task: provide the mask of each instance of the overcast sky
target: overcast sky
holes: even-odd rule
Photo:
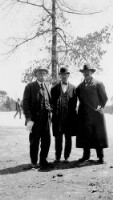
[[[9,95],[15,99],[19,97],[22,98],[23,92],[25,85],[21,83],[21,78],[24,71],[28,66],[29,61],[37,58],[37,56],[42,57],[39,53],[35,43],[33,43],[32,46],[28,44],[23,47],[14,54],[10,58],[6,59],[2,56],[0,56],[0,90],[5,90]],[[74,0],[63,0],[74,8],[80,10],[89,11],[93,11],[106,10],[99,14],[85,16],[75,15],[68,15],[71,22],[71,31],[75,37],[80,36],[84,36],[88,33],[92,33],[101,29],[108,24],[113,25],[113,0],[78,0],[80,1]],[[0,21],[0,54],[4,53],[7,49],[7,38],[13,36],[18,36],[20,37],[25,30],[29,31],[33,16],[34,18],[37,11],[26,8],[23,9],[19,8],[15,10],[9,11],[0,7]],[[113,43],[107,49],[107,53],[102,60],[101,64],[104,70],[102,77],[106,84],[107,90],[109,89],[109,94],[111,95],[113,91],[113,81],[110,82],[110,88],[109,83],[110,78],[113,79],[113,69],[112,71],[113,65]],[[74,80],[71,81],[74,82]]]

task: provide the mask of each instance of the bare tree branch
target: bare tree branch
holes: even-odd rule
[[[62,31],[64,37],[63,38],[59,32],[61,38],[62,38],[63,41],[67,46],[66,35],[62,28],[58,27],[56,27],[56,30],[59,30]],[[57,32],[58,32],[59,31],[57,31]]]
[[[37,7],[43,8],[51,17],[52,15],[53,14],[49,11],[50,10],[46,8],[44,4],[44,0],[42,4],[32,3],[27,0],[26,1],[22,0],[24,1],[20,0],[15,0],[19,3],[30,5]]]
[[[59,4],[57,1],[57,4],[60,10],[64,12],[66,12],[70,14],[81,15],[89,15],[98,14],[105,11],[109,8],[110,8],[110,6],[102,10],[92,12],[84,11],[85,9],[79,11],[72,8],[68,6],[64,3],[63,3],[59,0]]]
[[[10,38],[14,40],[12,41],[14,41],[18,44],[12,45],[14,46],[10,51],[3,55],[8,55],[9,53],[9,57],[12,53],[16,52],[14,51],[16,50],[22,45],[36,38],[37,37],[43,36],[44,34],[48,34],[46,33],[53,31],[51,29],[47,29],[47,30],[41,32],[37,32],[35,35],[30,38],[22,38],[24,39],[20,38]],[[23,41],[18,43],[18,39],[19,41],[21,40]]]

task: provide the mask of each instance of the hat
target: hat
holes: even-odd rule
[[[94,68],[90,68],[92,67],[88,64],[84,64],[83,69],[79,70],[79,71],[83,73],[85,71],[91,71],[93,74],[96,70]]]
[[[69,69],[65,67],[61,67],[60,70],[59,74],[63,73],[68,74],[70,74],[69,70],[67,70]]]
[[[48,74],[48,70],[45,68],[35,68],[34,70],[34,74],[36,77],[36,73],[44,71]]]

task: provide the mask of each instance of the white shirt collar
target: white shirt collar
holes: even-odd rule
[[[44,85],[44,83],[37,80],[38,84],[41,85],[41,84]]]
[[[66,84],[62,83],[62,82],[61,80],[61,85],[68,85],[68,81]]]

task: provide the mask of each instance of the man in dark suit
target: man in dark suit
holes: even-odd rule
[[[45,82],[47,77],[48,71],[48,70],[43,68],[37,69],[35,69],[35,75],[37,79],[37,80],[33,82],[28,84],[25,88],[25,89],[23,97],[23,110],[25,115],[26,121],[26,126],[30,133],[29,137],[30,145],[30,151],[31,165],[33,168],[37,168],[38,155],[39,149],[39,143],[41,148],[40,153],[40,160],[39,162],[40,166],[47,166],[48,164],[47,158],[50,146],[50,114],[51,110],[50,103],[50,94],[49,89],[46,83]]]
[[[78,161],[83,162],[89,160],[90,156],[90,149],[96,149],[97,156],[99,159],[99,163],[104,163],[104,161],[103,148],[107,148],[108,146],[106,127],[103,110],[108,98],[106,93],[105,88],[102,82],[95,80],[92,76],[92,75],[95,71],[87,62],[82,69],[79,71],[83,73],[84,78],[83,82],[78,85],[77,90],[77,95],[80,103],[79,105],[78,112],[79,132],[76,139],[76,146],[79,148],[83,148],[83,157]]]
[[[51,93],[53,110],[52,123],[53,135],[55,138],[55,154],[56,158],[55,162],[59,162],[61,158],[62,148],[63,138],[63,134],[65,138],[65,144],[64,155],[65,161],[68,161],[69,156],[70,156],[72,144],[72,140],[71,136],[77,135],[76,134],[76,108],[77,98],[76,91],[76,87],[68,82],[68,80],[70,73],[67,67],[63,67],[60,69],[60,73],[59,73],[61,81],[53,87],[52,86]]]

